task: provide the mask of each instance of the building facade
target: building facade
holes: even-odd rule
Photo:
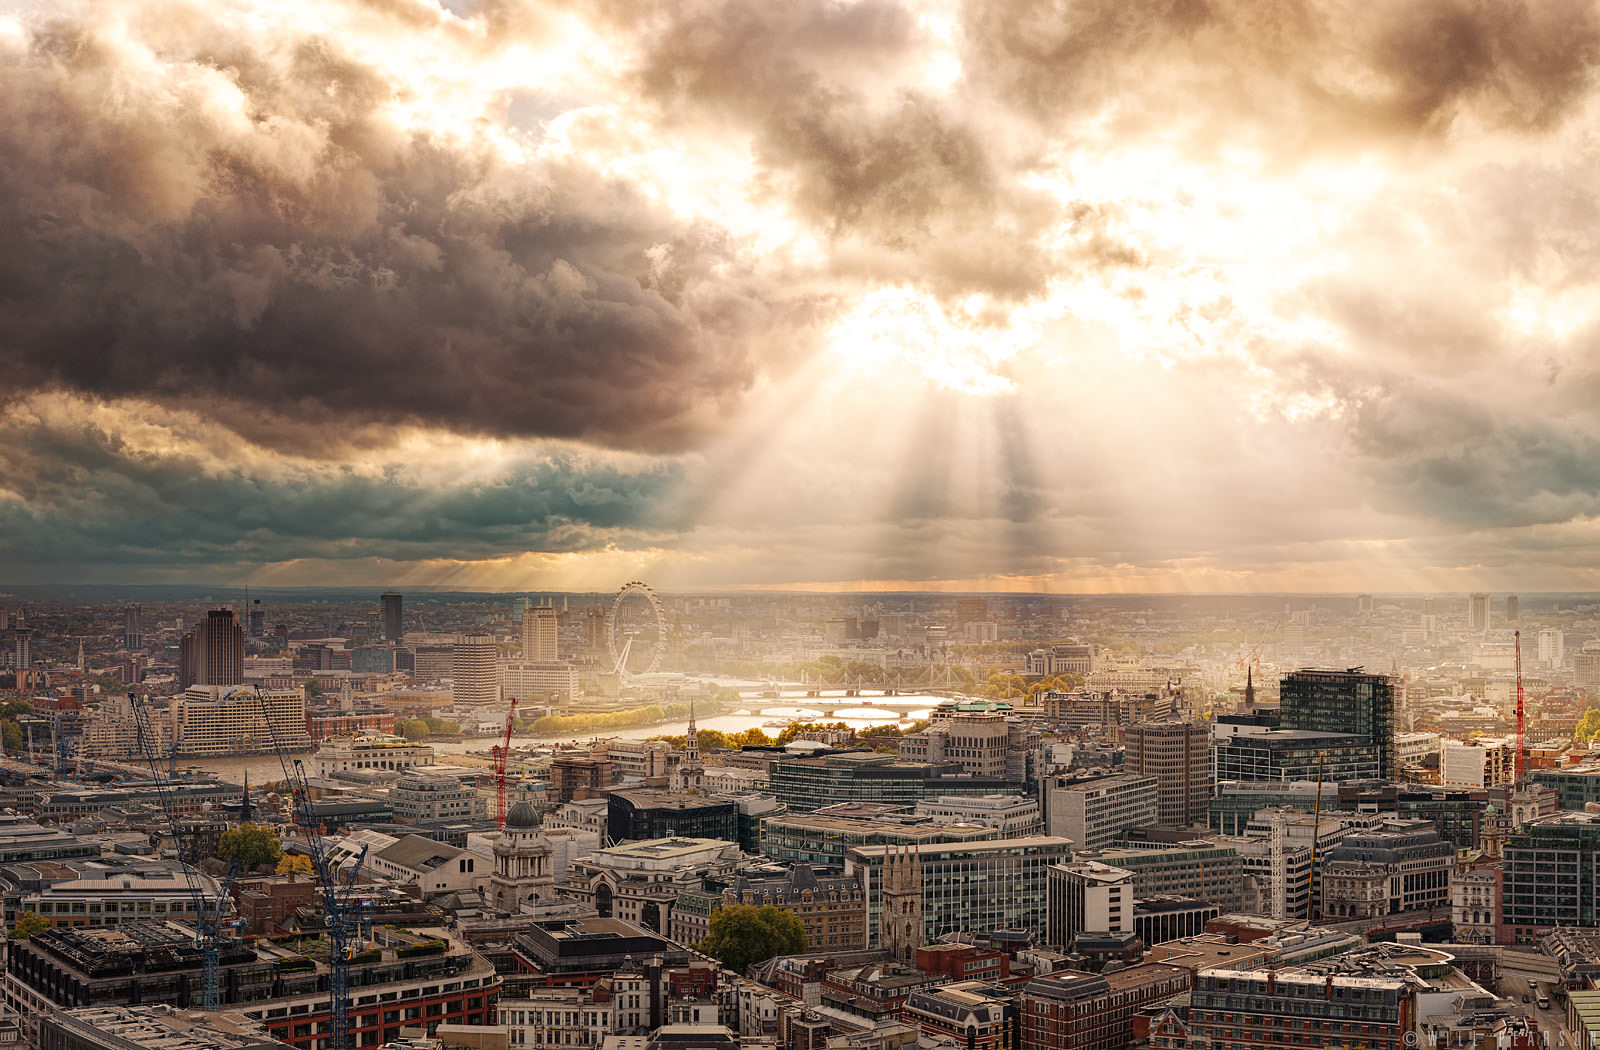
[[[1157,777],[1131,774],[1114,774],[1094,777],[1051,777],[1045,783],[1047,830],[1051,835],[1071,839],[1076,847],[1091,849],[1104,847],[1121,838],[1128,829],[1158,824],[1160,786]]]
[[[1377,755],[1377,777],[1391,781],[1395,775],[1395,720],[1396,680],[1386,675],[1367,674],[1358,669],[1343,671],[1304,670],[1285,675],[1280,684],[1281,717],[1284,728],[1329,733],[1355,733],[1367,737]]]
[[[1020,1050],[1121,1050],[1131,1044],[1134,1013],[1183,994],[1193,985],[1193,972],[1185,968],[1161,963],[1146,963],[1100,975],[1065,969],[1032,979],[1023,988],[1019,1003],[1022,1025]]]
[[[1211,779],[1210,754],[1210,728],[1205,722],[1138,722],[1125,732],[1125,771],[1131,774],[1156,777],[1158,784],[1158,823],[1167,826],[1203,825],[1207,824]]]
[[[952,931],[1026,930],[1043,939],[1047,929],[1047,869],[1069,858],[1071,842],[1052,836],[982,842],[922,844],[904,847],[876,846],[853,848],[846,856],[845,875],[860,879],[868,896],[869,946],[883,946],[881,922],[885,903],[885,875],[890,855],[913,856],[922,889],[923,934],[917,943],[929,943]]]
[[[499,651],[493,635],[465,635],[458,638],[451,647],[451,674],[454,703],[468,706],[485,706],[498,703],[500,696]]]

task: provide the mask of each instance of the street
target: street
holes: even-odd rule
[[[1554,1050],[1570,1047],[1574,1045],[1565,1027],[1565,1007],[1552,996],[1550,1008],[1541,1010],[1538,1006],[1539,981],[1526,975],[1507,971],[1503,973],[1499,983],[1501,996],[1514,1000],[1540,1027],[1547,1045]],[[1524,1006],[1521,1001],[1525,993],[1528,997],[1528,1001]],[[1550,987],[1546,979],[1545,987]]]

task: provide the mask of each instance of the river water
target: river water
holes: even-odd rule
[[[803,706],[807,700],[814,704],[819,701],[802,695],[777,699],[747,698],[741,712],[697,719],[698,728],[734,733],[757,727],[775,738],[782,728],[768,722],[812,721],[843,722],[858,730],[876,726],[907,725],[912,721],[929,717],[932,707],[948,698],[939,696],[905,695],[892,697],[826,698],[827,709]],[[247,776],[252,785],[284,779],[280,761],[275,755],[249,755],[235,759],[213,758],[191,760],[193,765],[227,782],[242,783]],[[633,739],[686,734],[688,721],[674,722],[543,737],[513,735],[512,747],[536,746],[606,737]],[[468,752],[487,752],[496,740],[481,737],[429,742],[441,763],[473,764],[473,760],[460,758]]]

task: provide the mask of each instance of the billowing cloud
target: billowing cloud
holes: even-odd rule
[[[56,572],[354,580],[361,571],[491,586],[600,586],[642,573],[669,586],[838,583],[1167,590],[1524,586],[1597,571],[1600,248],[1595,239],[1600,6],[1580,0],[1432,0],[1398,5],[1332,0],[709,0],[399,3],[88,0],[0,17],[0,436],[14,452],[0,469],[0,562]]]
[[[91,5],[82,15],[33,23],[0,59],[0,362],[13,389],[65,389],[106,397],[136,396],[204,410],[245,433],[329,439],[348,424],[418,423],[477,433],[576,437],[630,446],[680,445],[712,424],[771,361],[805,340],[805,324],[781,290],[764,286],[735,240],[714,224],[679,216],[574,150],[512,142],[470,124],[440,129],[407,121],[408,70],[364,57],[358,42],[298,25],[288,9],[258,38],[242,11],[173,5]],[[425,33],[396,16],[387,34]],[[163,6],[177,27],[156,28]]]

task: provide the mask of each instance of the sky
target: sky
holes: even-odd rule
[[[783,0],[104,0],[0,3],[0,582],[183,582],[601,591],[640,578],[662,588],[1140,592],[1600,590],[1600,199],[1600,9],[1590,2],[1469,0]]]

